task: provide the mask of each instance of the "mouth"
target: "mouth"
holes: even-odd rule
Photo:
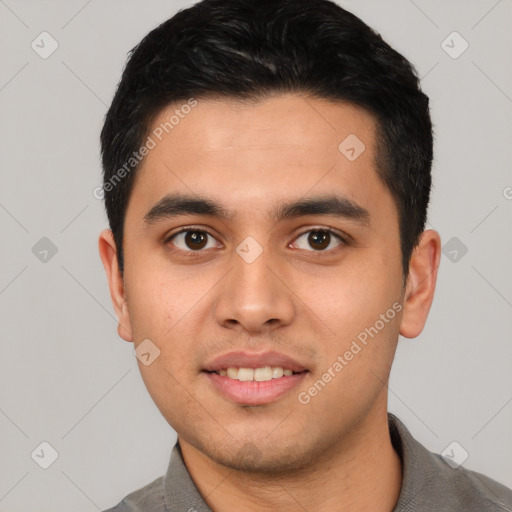
[[[234,367],[230,367],[216,371],[212,371],[207,373],[215,373],[223,377],[244,382],[254,381],[259,382],[265,382],[293,375],[296,375],[304,372],[295,372],[289,368],[266,366],[255,368],[241,367],[240,368]]]
[[[290,357],[274,352],[251,353],[243,351],[229,353],[218,357],[205,367],[202,372],[206,377],[216,393],[220,394],[223,398],[240,405],[262,405],[275,402],[301,383],[309,372],[306,368]]]
[[[277,401],[300,384],[309,372],[305,371],[285,375],[283,370],[283,376],[260,381],[252,379],[251,380],[240,380],[240,375],[236,378],[229,377],[228,375],[221,375],[220,371],[214,371],[210,372],[203,372],[216,392],[229,401],[239,405],[253,406],[269,404]],[[242,372],[241,378],[244,379],[244,372],[245,368],[241,368]]]

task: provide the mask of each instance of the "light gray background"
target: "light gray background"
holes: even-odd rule
[[[102,203],[93,197],[93,189],[100,183],[99,134],[106,109],[111,100],[128,52],[149,30],[192,1],[0,0],[0,162],[1,176],[0,199],[0,348],[0,510],[8,512],[102,510],[165,472],[175,435],[151,400],[140,377],[131,345],[118,338],[106,280],[97,251],[97,236],[106,223]],[[385,0],[339,1],[372,26],[415,64],[431,103],[437,138],[433,193],[429,216],[430,226],[439,230],[444,244],[456,236],[469,252],[454,262],[443,254],[435,299],[425,331],[415,340],[401,339],[390,383],[390,407],[425,446],[439,453],[455,440],[470,454],[463,466],[480,471],[512,487],[512,337],[512,198],[512,4],[510,0]],[[60,46],[48,59],[42,59],[30,46],[42,31],[48,31]],[[46,471],[30,457],[43,440],[51,444],[60,456]],[[469,43],[469,48],[455,60],[440,45],[455,30]],[[59,251],[46,262],[39,261],[31,249],[42,237],[48,237]],[[461,40],[447,43],[460,49]]]

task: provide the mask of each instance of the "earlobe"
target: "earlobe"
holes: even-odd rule
[[[99,252],[107,277],[112,303],[119,322],[117,331],[120,337],[126,341],[133,342],[133,337],[131,327],[126,301],[123,278],[119,269],[117,255],[117,249],[111,229],[106,229],[100,233],[98,244]]]
[[[400,325],[400,334],[407,338],[417,337],[423,330],[433,299],[434,295],[441,252],[441,242],[439,234],[433,230],[427,230],[422,233],[419,243],[415,248],[410,260],[409,270],[404,297],[403,312]]]

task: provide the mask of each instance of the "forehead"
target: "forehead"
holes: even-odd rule
[[[228,152],[234,150],[259,152],[276,150],[277,155],[282,153],[286,146],[293,147],[295,152],[303,149],[299,156],[307,158],[308,154],[317,159],[318,155],[310,152],[315,149],[329,149],[329,155],[338,156],[339,145],[348,135],[356,135],[372,151],[375,124],[373,116],[361,108],[347,103],[337,102],[295,94],[277,94],[269,98],[255,102],[246,103],[235,99],[199,99],[194,108],[187,108],[187,102],[175,104],[162,110],[153,122],[150,134],[161,147],[179,144],[182,150],[199,149],[203,152],[209,152],[209,159],[217,152]]]
[[[230,205],[230,210],[250,215],[263,208],[273,208],[284,199],[296,199],[312,192],[320,194],[337,191],[361,204],[370,206],[376,196],[388,193],[376,174],[375,153],[375,121],[372,115],[354,105],[292,94],[282,94],[254,103],[246,103],[233,99],[198,99],[194,107],[183,107],[191,103],[174,104],[162,110],[155,119],[148,135],[153,143],[137,174],[132,195],[134,200],[152,206],[170,192],[204,195],[217,198]]]

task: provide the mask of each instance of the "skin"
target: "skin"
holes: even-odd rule
[[[398,499],[402,478],[401,461],[391,445],[387,421],[387,384],[399,334],[410,339],[421,334],[432,302],[440,257],[440,236],[433,230],[424,231],[410,261],[410,272],[404,287],[397,210],[391,195],[375,171],[375,118],[357,106],[291,94],[280,94],[251,105],[234,100],[204,99],[146,156],[135,182],[126,213],[124,242],[125,268],[123,277],[118,269],[115,244],[109,229],[100,233],[99,250],[108,278],[112,300],[119,320],[118,335],[137,346],[147,337],[160,349],[160,356],[149,366],[138,363],[145,384],[156,405],[177,434],[185,462],[199,490],[213,511],[252,510],[392,511]],[[236,404],[217,392],[201,370],[214,355],[241,349],[256,351],[275,350],[295,358],[310,371],[301,384],[271,404],[250,407]],[[369,225],[330,215],[311,215],[275,222],[268,217],[275,205],[306,197],[334,192],[345,195],[370,212]],[[170,192],[207,195],[235,213],[229,221],[193,214],[146,223],[143,216],[160,200]],[[308,390],[366,328],[372,326],[396,302],[403,307],[307,405],[299,402],[297,393]],[[190,225],[213,235],[201,253],[189,247],[182,236],[164,243],[165,238]],[[308,236],[314,228],[328,228],[351,237],[346,245],[333,236],[327,250],[308,243]],[[349,161],[337,148],[349,134],[355,134],[367,147],[355,161]],[[249,235],[264,249],[250,265],[235,252],[238,245]],[[161,112],[154,127],[168,119],[176,105]]]

